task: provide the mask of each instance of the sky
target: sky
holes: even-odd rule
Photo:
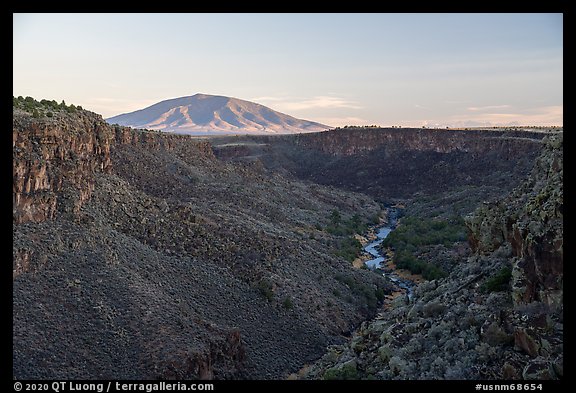
[[[563,14],[362,14],[358,13],[270,14],[52,14],[13,14],[13,95],[55,100],[78,105],[107,117],[144,108],[162,100],[200,93],[229,96],[256,102],[289,115],[330,125],[430,126],[563,125]]]

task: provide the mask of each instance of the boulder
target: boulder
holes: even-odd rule
[[[557,379],[557,377],[553,370],[551,364],[543,358],[539,357],[530,361],[524,368],[522,375],[523,379],[528,380],[544,380]]]
[[[528,331],[524,328],[516,328],[514,332],[514,341],[515,347],[523,351],[532,357],[537,357],[539,352],[540,346],[539,342],[534,339]]]

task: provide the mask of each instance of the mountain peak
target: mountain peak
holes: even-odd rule
[[[116,116],[106,119],[109,123],[139,128],[145,128],[171,132],[191,134],[279,134],[324,131],[331,127],[319,123],[295,118],[286,114],[275,111],[263,105],[252,102],[230,97],[198,93],[191,96],[187,96],[165,100],[140,110]]]

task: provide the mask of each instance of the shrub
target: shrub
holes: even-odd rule
[[[397,228],[384,240],[383,245],[387,247],[398,248],[403,248],[407,244],[412,244],[417,246],[450,243],[458,241],[462,241],[466,239],[466,228],[461,218],[444,221],[433,219],[421,219],[414,217],[407,217],[402,220],[402,224]]]
[[[290,297],[287,296],[284,300],[282,304],[285,309],[289,310],[293,308],[293,303]]]
[[[368,229],[368,222],[364,222],[361,217],[357,214],[353,215],[350,219],[343,219],[341,213],[337,210],[333,210],[330,215],[330,223],[326,227],[326,231],[331,234],[336,236],[340,236],[351,235],[357,233],[365,233]],[[321,230],[321,226],[317,225],[315,228]]]
[[[356,238],[352,237],[348,237],[340,241],[335,255],[343,258],[351,262],[355,260],[358,256],[362,250],[362,246],[360,242]]]
[[[512,270],[508,267],[504,267],[494,275],[485,281],[480,287],[481,291],[485,293],[490,292],[494,292],[503,291],[507,290],[512,274]]]
[[[415,274],[421,274],[425,279],[431,280],[441,278],[446,276],[446,274],[443,270],[438,267],[434,265],[418,259],[410,251],[403,250],[397,251],[394,255],[393,260],[397,267],[399,268],[408,270]]]
[[[400,226],[390,233],[390,234],[382,243],[384,247],[389,247],[395,250],[395,254],[393,260],[398,267],[409,270],[413,273],[420,274],[425,278],[430,280],[445,277],[446,273],[441,269],[436,266],[418,259],[413,254],[419,247],[429,245],[437,245],[441,244],[448,247],[455,242],[466,240],[466,228],[464,224],[464,220],[458,216],[454,216],[448,220],[430,219],[423,219],[411,216],[403,218]]]
[[[384,300],[386,293],[385,295],[385,290],[382,288],[378,288],[375,293],[375,295],[378,301],[380,301],[380,302]]]
[[[268,281],[264,279],[257,284],[257,288],[260,294],[270,302],[273,298],[274,294],[272,284]]]
[[[338,225],[341,221],[341,215],[339,211],[337,210],[333,210],[330,217],[331,221],[334,225]]]
[[[46,115],[49,117],[53,117],[53,112],[64,110],[71,113],[77,110],[82,110],[82,106],[66,105],[64,100],[59,104],[54,100],[49,100],[43,99],[37,102],[34,98],[27,96],[29,97],[23,98],[22,96],[16,97],[13,96],[13,106],[31,113],[33,116],[38,113],[38,114],[47,111]],[[39,110],[41,112],[34,112]]]
[[[326,371],[323,376],[323,380],[354,380],[358,379],[358,372],[355,363],[350,362],[341,366],[340,368],[331,368]]]
[[[366,308],[370,311],[374,311],[377,307],[379,302],[384,301],[385,293],[384,288],[378,287],[375,289],[371,286],[357,281],[352,277],[339,273],[335,275],[335,279],[347,285],[350,289],[359,299]],[[354,299],[350,295],[346,295],[343,299],[352,304]],[[333,289],[333,295],[340,297],[340,291]]]

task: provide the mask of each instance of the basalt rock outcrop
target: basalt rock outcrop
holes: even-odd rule
[[[114,135],[111,128],[97,115],[84,111],[72,116],[63,112],[59,116],[37,121],[24,111],[15,109],[13,119],[13,219],[15,224],[27,222],[41,222],[55,217],[57,210],[77,212],[90,196],[94,188],[93,173],[98,172],[109,172],[111,168],[110,155],[110,148]]]
[[[535,301],[543,303],[553,308],[562,307],[563,271],[563,135],[547,138],[544,152],[538,158],[528,179],[507,198],[499,202],[483,206],[475,215],[469,218],[468,223],[470,230],[469,240],[473,249],[480,253],[490,253],[504,244],[510,245],[514,257],[513,272],[513,296],[515,304],[527,304]]]

